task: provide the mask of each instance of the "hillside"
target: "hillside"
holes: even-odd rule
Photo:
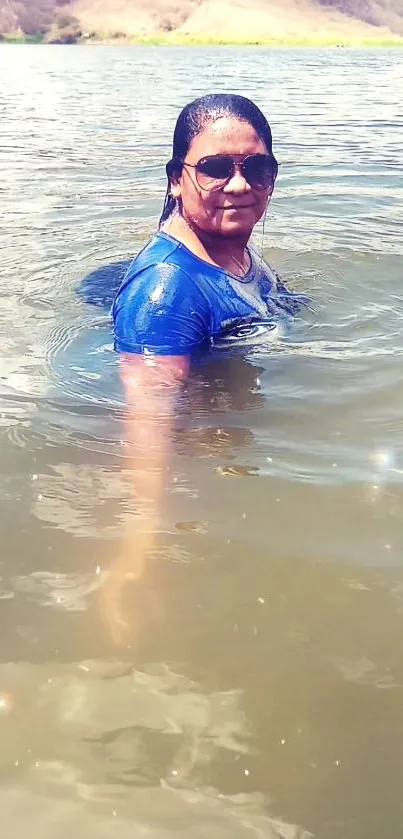
[[[388,41],[403,35],[403,0],[151,0],[146,4],[141,0],[0,0],[0,34],[7,37],[44,39],[49,42],[70,43],[80,40],[146,40],[182,42],[277,42],[358,43],[368,41]]]

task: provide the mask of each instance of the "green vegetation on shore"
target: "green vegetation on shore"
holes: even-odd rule
[[[354,47],[358,48],[371,47],[386,47],[403,46],[403,38],[397,36],[388,38],[381,37],[375,38],[351,38],[347,39],[342,36],[319,36],[303,37],[290,35],[276,38],[235,38],[225,39],[214,36],[197,36],[182,34],[173,34],[167,35],[163,33],[157,35],[133,39],[125,39],[128,44],[197,46],[259,46],[292,48],[307,47],[313,48],[328,47]]]
[[[212,35],[195,36],[182,33],[156,33],[148,36],[130,37],[114,37],[104,33],[100,34],[92,33],[90,37],[77,37],[62,43],[94,45],[151,46],[261,46],[275,48],[354,48],[358,49],[377,48],[403,48],[403,37],[348,38],[333,36],[324,37],[320,36],[305,37],[291,36],[275,38],[230,38],[226,39]],[[41,36],[25,36],[17,34],[9,34],[0,39],[0,43],[9,44],[34,44],[53,43]]]

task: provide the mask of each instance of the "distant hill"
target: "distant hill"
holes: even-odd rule
[[[142,0],[0,0],[0,35],[7,37],[42,39],[52,42],[74,42],[83,38],[87,40],[148,40],[247,42],[332,42],[351,43],[368,40],[384,40],[403,35],[403,0],[150,0],[146,3]]]

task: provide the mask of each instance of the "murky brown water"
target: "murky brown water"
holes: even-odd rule
[[[0,385],[0,813],[4,834],[35,839],[157,837],[331,839],[396,839],[402,831],[403,711],[403,360],[403,230],[402,53],[392,52],[4,47],[0,49],[1,190]],[[292,286],[312,293],[316,306],[284,342],[214,359],[195,370],[177,416],[175,446],[155,549],[141,584],[128,589],[126,603],[132,619],[130,642],[122,651],[114,648],[100,615],[99,592],[131,512],[131,481],[122,446],[122,400],[106,311],[85,305],[74,293],[81,278],[95,267],[131,258],[154,227],[164,192],[163,168],[177,111],[194,95],[216,89],[239,91],[257,100],[271,120],[282,171],[262,242],[268,256]]]

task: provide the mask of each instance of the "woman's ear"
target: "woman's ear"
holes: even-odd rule
[[[170,188],[170,192],[173,198],[177,199],[180,197],[181,193],[181,186],[179,181],[177,178],[176,180],[172,179],[171,181]]]
[[[181,188],[180,181],[183,167],[181,161],[173,159],[167,163],[166,168],[166,173],[168,178],[170,189],[170,193],[173,198],[178,199],[181,194]]]

